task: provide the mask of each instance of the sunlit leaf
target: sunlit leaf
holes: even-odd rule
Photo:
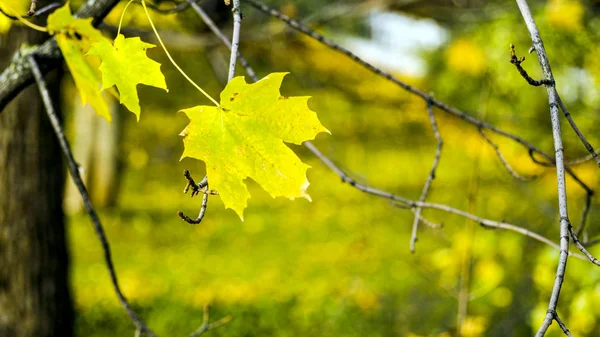
[[[97,56],[103,61],[99,69],[102,73],[102,88],[105,89],[115,86],[119,89],[121,103],[136,115],[139,121],[140,111],[139,100],[137,92],[137,84],[143,84],[161,88],[167,90],[165,79],[160,69],[160,64],[148,58],[146,54],[146,49],[154,47],[154,45],[143,42],[138,37],[126,38],[119,33],[113,44],[106,40],[101,41],[93,45],[88,54]]]
[[[107,121],[111,121],[110,109],[100,90],[100,79],[96,70],[92,68],[88,62],[86,61],[79,44],[73,40],[62,34],[58,34],[56,38],[71,74],[80,93],[81,99],[83,104],[90,103],[98,115],[104,117]]]
[[[67,4],[52,13],[48,18],[48,29],[55,34],[57,43],[79,91],[81,98],[83,104],[90,103],[95,110],[97,114],[110,121],[111,117],[109,107],[107,102],[100,92],[100,79],[99,74],[96,69],[89,64],[95,62],[85,55],[92,44],[109,40],[102,36],[101,32],[94,28],[91,23],[93,19],[79,19],[72,16],[69,6]]]
[[[308,97],[282,97],[279,89],[286,73],[274,73],[253,84],[247,84],[242,76],[234,78],[221,93],[221,102],[219,107],[209,106],[200,106],[183,110],[190,119],[190,123],[183,132],[185,149],[182,157],[191,157],[205,161],[211,188],[218,191],[226,207],[233,209],[243,220],[243,211],[247,205],[247,200],[250,196],[244,181],[248,176],[259,183],[272,197],[281,196],[289,198],[304,197],[310,200],[306,190],[309,184],[305,174],[309,166],[303,163],[284,142],[300,144],[304,141],[312,139],[320,132],[330,132],[320,124],[315,112],[311,111],[307,105]]]

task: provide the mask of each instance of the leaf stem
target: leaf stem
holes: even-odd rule
[[[120,34],[120,31],[122,26],[122,22],[125,14],[130,4],[136,0],[130,0],[127,4],[123,10],[121,14],[117,31],[117,36],[121,35]]]
[[[150,16],[146,5],[145,0],[141,0],[143,7],[149,22],[154,33],[161,46],[165,52],[167,56],[176,69],[198,90],[206,97],[214,103],[218,107],[221,105],[190,78],[179,66],[174,60],[168,51],[159,35],[153,22]]]

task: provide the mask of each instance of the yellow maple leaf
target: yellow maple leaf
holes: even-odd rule
[[[127,38],[119,34],[112,45],[109,41],[101,41],[93,45],[88,54],[97,56],[103,61],[99,69],[102,73],[102,89],[111,88],[114,84],[119,91],[121,103],[134,113],[139,121],[140,111],[139,100],[137,92],[137,84],[144,84],[168,90],[166,84],[164,76],[161,71],[159,63],[148,58],[146,54],[146,49],[155,47],[154,45],[141,41],[139,37]]]
[[[111,120],[110,110],[107,102],[100,92],[100,78],[96,69],[90,65],[91,60],[85,55],[93,43],[107,40],[100,32],[91,25],[92,19],[81,19],[73,17],[70,9],[68,3],[49,15],[47,27],[49,31],[55,34],[57,43],[78,89],[83,104],[90,103],[98,115],[104,117],[107,121]]]
[[[190,124],[183,131],[185,149],[182,158],[187,157],[195,158],[205,162],[210,185],[218,191],[226,208],[231,208],[243,219],[243,211],[247,205],[247,200],[250,196],[244,181],[248,176],[254,180],[273,197],[281,196],[289,198],[304,197],[310,200],[306,190],[309,184],[305,174],[309,166],[303,163],[284,142],[300,144],[304,141],[313,139],[319,132],[330,132],[321,125],[315,112],[310,110],[307,105],[308,97],[282,97],[279,89],[286,73],[273,73],[253,84],[247,84],[242,76],[231,80],[221,94],[220,106],[199,106],[183,110],[190,120]]]

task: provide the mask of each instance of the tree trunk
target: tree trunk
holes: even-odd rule
[[[0,116],[0,318],[0,336],[22,337],[71,336],[73,328],[73,312],[68,283],[68,258],[66,246],[64,216],[61,203],[64,178],[60,149],[45,112],[37,87],[30,86],[8,105]],[[47,36],[26,28],[14,26],[6,36],[0,36],[0,69],[4,68],[22,43],[35,44],[42,42]],[[47,77],[49,86],[55,103],[59,103],[59,75],[56,70]],[[38,9],[50,2],[39,0]]]

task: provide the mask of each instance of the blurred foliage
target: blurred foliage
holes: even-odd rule
[[[204,174],[204,164],[188,159],[178,162],[184,147],[178,134],[189,122],[178,110],[207,103],[167,62],[159,49],[149,50],[150,57],[161,61],[171,93],[140,87],[143,116],[137,124],[133,115],[124,113],[126,128],[122,156],[126,164],[117,208],[101,210],[124,291],[158,335],[187,335],[201,324],[203,304],[212,303],[214,320],[231,313],[235,321],[210,333],[216,336],[458,336],[531,336],[545,314],[558,257],[556,250],[513,232],[487,230],[461,217],[425,209],[424,216],[446,226],[438,231],[422,225],[415,255],[408,248],[413,214],[344,184],[303,147],[292,147],[313,168],[308,171],[313,202],[273,199],[252,182],[248,182],[253,200],[243,223],[215,197],[210,197],[208,213],[202,224],[192,228],[177,217],[177,211],[197,212],[201,201],[182,194],[184,167],[198,179]],[[245,6],[242,51],[261,76],[274,71],[291,71],[282,90],[284,95],[311,95],[310,105],[333,136],[318,136],[315,145],[359,181],[417,200],[433,159],[435,140],[429,126],[424,102],[314,41],[291,32],[283,24]],[[475,12],[457,9],[442,20],[451,37],[436,50],[421,53],[429,66],[423,78],[397,77],[435,94],[437,98],[522,137],[553,154],[545,89],[530,87],[509,62],[509,43],[515,43],[518,55],[528,57],[523,65],[535,79],[541,75],[535,54],[527,54],[531,41],[514,3],[500,10],[497,3],[471,2],[488,20],[462,20]],[[523,175],[540,175],[536,181],[525,183],[513,180],[473,126],[435,110],[445,147],[429,199],[491,218],[514,223],[558,241],[558,217],[554,169],[534,166],[522,146],[490,134],[512,165]],[[600,103],[599,27],[595,1],[535,1],[533,8],[563,98],[591,143],[600,144],[598,107]],[[119,336],[133,334],[133,327],[118,303],[103,263],[101,250],[86,216],[81,213],[70,218],[70,238],[73,263],[72,283],[78,312],[77,333],[81,336]],[[575,336],[600,335],[600,270],[586,261],[570,259],[558,311]],[[229,56],[226,49],[213,43],[202,48],[172,50],[182,68],[215,98],[223,87],[211,55]],[[204,34],[205,29],[190,11],[180,15],[154,16],[160,28],[187,34]],[[299,18],[324,11],[338,2],[304,1],[270,1],[275,7]],[[340,17],[318,27],[337,40],[335,33],[369,36],[364,20]],[[572,223],[578,224],[585,194],[570,178],[567,184]],[[565,147],[568,159],[586,155],[585,149],[564,122]],[[598,168],[591,161],[573,168],[593,188],[598,188]],[[148,29],[139,7],[132,6],[125,25]],[[598,204],[595,200],[589,220],[589,237],[600,236]],[[466,288],[467,315],[457,324],[458,300]],[[117,21],[124,2],[109,16],[108,23]],[[547,336],[560,336],[563,332],[553,323]],[[66,80],[65,97],[71,97],[74,91]],[[409,12],[422,15],[428,11],[412,7]]]

